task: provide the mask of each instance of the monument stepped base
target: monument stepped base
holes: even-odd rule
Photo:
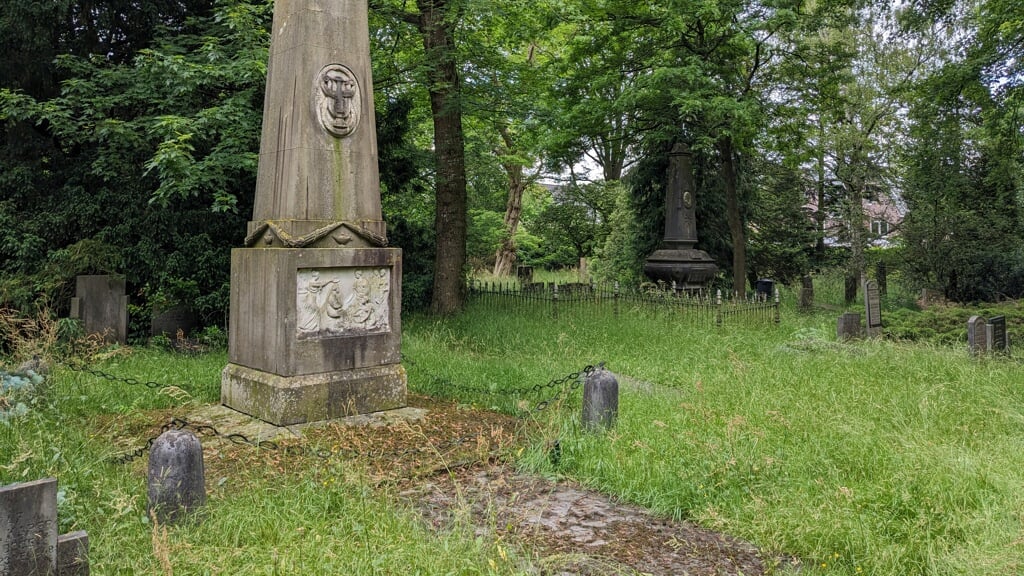
[[[341,418],[355,415],[402,408],[406,405],[407,386],[405,368],[399,364],[318,374],[285,377],[229,363],[222,373],[221,399],[223,404],[233,409],[278,426],[283,426]]]

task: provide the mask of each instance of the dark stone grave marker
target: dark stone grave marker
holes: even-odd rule
[[[76,283],[76,297],[71,300],[71,317],[81,319],[86,334],[101,334],[108,343],[125,343],[127,335],[127,308],[128,298],[125,294],[125,279],[105,275],[77,276]]]
[[[986,328],[988,345],[988,349],[994,353],[1001,354],[1005,354],[1009,352],[1009,347],[1007,337],[1006,321],[1005,316],[997,316],[989,319]]]
[[[198,438],[190,432],[182,430],[167,430],[156,439],[150,451],[148,470],[148,512],[156,516],[156,521],[162,524],[174,523],[205,504],[205,486],[203,457],[201,444]]]
[[[987,324],[985,320],[979,316],[970,316],[968,323],[968,350],[971,355],[985,355],[988,351]]]
[[[584,385],[582,420],[584,428],[593,431],[604,429],[610,429],[614,424],[618,410],[618,383],[614,375],[606,371],[603,366],[587,375]]]

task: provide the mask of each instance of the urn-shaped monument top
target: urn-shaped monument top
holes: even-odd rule
[[[275,5],[254,214],[247,244],[295,247],[379,246],[385,243],[385,230],[381,214],[378,165],[369,46],[367,0],[276,0]],[[306,243],[295,240],[305,237]]]

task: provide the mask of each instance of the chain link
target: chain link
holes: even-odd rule
[[[68,363],[67,366],[70,370],[91,375],[112,382],[119,382],[127,385],[134,386],[142,385],[150,389],[185,388],[180,386],[166,385],[151,380],[143,382],[133,377],[123,377],[110,374],[101,370],[90,368],[85,366]]]
[[[546,390],[554,391],[552,396],[537,403],[533,410],[537,412],[543,411],[557,401],[568,388],[572,392],[579,389],[586,377],[597,369],[592,365],[587,365],[581,371],[571,373],[561,378],[551,380],[547,383],[521,387],[508,387],[499,389],[478,387],[455,383],[449,379],[443,378],[423,370],[429,380],[443,391],[452,389],[469,394],[473,394],[489,396],[511,396],[515,397],[541,393]],[[402,361],[415,368],[419,365],[414,361],[403,354]]]

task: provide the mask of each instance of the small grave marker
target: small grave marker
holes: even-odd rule
[[[974,356],[983,355],[988,352],[987,323],[981,316],[971,316],[968,322],[968,345],[969,353]]]
[[[86,334],[101,334],[108,343],[125,343],[127,336],[127,308],[128,298],[125,294],[125,280],[103,275],[77,276],[76,283],[76,297],[71,300],[71,317],[81,319]]]
[[[1008,353],[1009,349],[1007,337],[1006,321],[1005,316],[997,316],[989,319],[986,328],[988,345],[988,349],[994,353],[999,354],[1004,354]]]
[[[877,281],[871,280],[864,284],[866,319],[866,329],[868,337],[875,337],[880,335],[882,326],[880,292]]]
[[[861,325],[861,315],[857,313],[845,313],[838,317],[837,326],[837,339],[841,341],[853,339],[858,339],[862,336]]]
[[[201,444],[198,438],[190,432],[182,430],[168,430],[158,437],[151,448],[148,467],[148,512],[156,516],[156,521],[162,524],[174,523],[205,504],[205,486],[203,457]]]
[[[85,532],[76,532],[58,537],[57,510],[57,479],[49,478],[30,482],[13,484],[0,487],[0,574],[15,576],[88,576],[88,538]]]
[[[614,424],[618,410],[618,383],[614,375],[606,370],[603,366],[587,375],[584,385],[583,400],[582,422],[585,429],[592,431],[603,429],[610,429]]]

